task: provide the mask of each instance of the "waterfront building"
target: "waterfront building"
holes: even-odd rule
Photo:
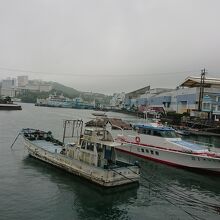
[[[176,89],[170,89],[160,88],[150,89],[146,90],[144,94],[138,94],[135,92],[135,96],[128,97],[125,102],[127,109],[137,108],[142,109],[150,108],[155,107],[163,107],[168,112],[172,111],[178,113],[182,113],[186,112],[193,116],[197,116],[198,112],[202,112],[206,113],[210,119],[219,120],[220,116],[220,79],[216,78],[205,78],[202,87],[202,95],[201,92],[201,77],[194,77],[190,76],[185,79]],[[199,109],[199,105],[200,101],[203,108]]]
[[[123,92],[121,93],[114,93],[112,99],[110,100],[110,104],[111,108],[118,109],[123,109],[125,105],[125,93]]]
[[[220,118],[220,79],[218,78],[204,78],[204,82],[201,83],[201,77],[187,77],[186,80],[179,86],[185,87],[189,90],[194,89],[195,91],[194,96],[195,108],[191,110],[195,112],[198,111],[198,110],[207,114],[210,119],[216,120]],[[201,109],[199,109],[200,107],[200,101],[201,103]]]
[[[28,85],[28,76],[19,76],[17,77],[18,87],[23,87],[27,85]]]
[[[148,86],[130,93],[126,94],[125,105],[128,110],[131,109],[139,109],[140,111],[144,111],[148,108],[162,107],[167,106],[169,107],[171,100],[171,96],[170,91],[174,90],[173,89],[163,88],[158,88],[150,89],[150,86]],[[160,95],[163,94],[162,96]]]
[[[18,92],[23,94],[29,92],[29,91],[34,92],[48,92],[52,90],[52,85],[50,83],[44,82],[40,80],[31,80],[33,81],[29,81],[28,84],[23,85],[25,86],[20,86],[17,88]]]
[[[126,94],[125,95],[124,107],[129,110],[133,110],[138,108],[138,98],[142,95],[149,91],[150,90],[150,86],[146,86],[146,87],[141,88],[137,90],[130,92]]]
[[[23,94],[29,92],[29,91],[34,92],[48,92],[52,90],[52,86],[50,83],[44,82],[40,80],[34,80],[30,81],[28,80],[28,76],[18,76],[16,80],[16,78],[11,78],[3,79],[0,85],[0,95],[3,96],[15,97],[18,94]]]
[[[0,92],[1,96],[7,97],[5,96],[14,97],[16,96],[17,81],[16,78],[8,78],[3,80],[2,79]]]

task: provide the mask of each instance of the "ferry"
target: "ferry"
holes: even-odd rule
[[[72,103],[71,99],[68,98],[63,96],[63,94],[59,95],[57,95],[56,93],[52,95],[49,95],[49,97],[45,99],[41,99],[37,98],[37,101],[35,105],[37,106],[41,106],[56,107],[68,108],[72,108]]]
[[[124,130],[122,134],[117,134],[116,140],[122,144],[117,146],[117,150],[121,151],[143,158],[178,167],[200,170],[215,172],[220,174],[220,148],[215,148],[208,145],[196,142],[185,141],[181,138],[177,134],[173,128],[163,125],[159,122],[145,123],[137,123],[133,125],[134,129],[136,132],[132,134],[124,134],[125,132]]]
[[[68,143],[66,144],[54,138],[51,132],[47,132],[34,129],[24,128],[21,133],[24,139],[25,146],[31,156],[65,170],[69,172],[82,177],[92,182],[105,187],[112,187],[134,183],[139,183],[140,173],[138,164],[133,164],[117,159],[116,147],[120,143],[115,142],[110,132],[106,130],[87,128],[84,130],[84,134],[80,135],[77,143]],[[69,124],[72,120],[68,120],[65,124]],[[72,123],[78,126],[79,122],[74,122]]]

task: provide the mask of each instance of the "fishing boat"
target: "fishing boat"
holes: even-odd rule
[[[173,128],[164,125],[157,121],[158,122],[147,123],[137,123],[133,125],[134,130],[133,134],[123,134],[126,132],[117,135],[116,140],[122,144],[116,147],[119,150],[142,158],[152,160],[174,166],[188,168],[193,169],[210,171],[220,173],[220,148],[215,148],[208,145],[196,142],[196,143],[184,140],[178,136]]]
[[[65,170],[69,172],[82,177],[99,185],[106,187],[112,187],[134,183],[138,183],[139,181],[140,173],[138,165],[132,164],[117,159],[116,147],[120,144],[113,140],[111,133],[104,129],[98,129],[86,128],[83,134],[80,133],[77,143],[70,142],[65,144],[53,137],[52,133],[34,129],[26,128],[21,133],[24,139],[25,146],[31,156]],[[64,124],[64,132],[63,141],[66,136],[66,125],[72,124],[77,127],[80,121],[68,120]]]

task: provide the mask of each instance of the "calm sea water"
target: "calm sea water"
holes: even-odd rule
[[[22,104],[23,111],[0,111],[0,219],[29,219],[36,220],[43,219],[47,220],[92,219],[106,219],[110,220],[117,219],[208,219],[220,219],[220,176],[209,176],[171,167],[153,162],[140,160],[141,168],[141,182],[139,186],[131,188],[125,188],[109,190],[105,190],[82,179],[30,157],[25,150],[21,139],[18,139],[12,151],[10,147],[15,137],[21,128],[30,127],[48,130],[52,131],[56,137],[62,138],[62,119],[81,118],[86,121],[90,119],[92,110],[82,110],[40,107],[36,107],[30,104]],[[131,116],[113,113],[108,114],[128,119],[132,119]],[[134,160],[138,160],[138,158],[127,156],[128,159]],[[220,142],[217,138],[214,141],[217,146]]]

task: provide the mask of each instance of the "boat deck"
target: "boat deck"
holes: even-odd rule
[[[202,152],[206,151],[207,153],[208,149],[206,146],[205,146],[194,143],[189,142],[182,140],[178,140],[176,141],[171,141],[171,143],[174,143],[178,145],[183,148],[191,150],[195,152],[199,152],[204,151]]]
[[[54,153],[60,153],[62,149],[62,146],[58,145],[48,141],[44,140],[33,140],[35,141],[30,141],[34,144],[49,152]]]

